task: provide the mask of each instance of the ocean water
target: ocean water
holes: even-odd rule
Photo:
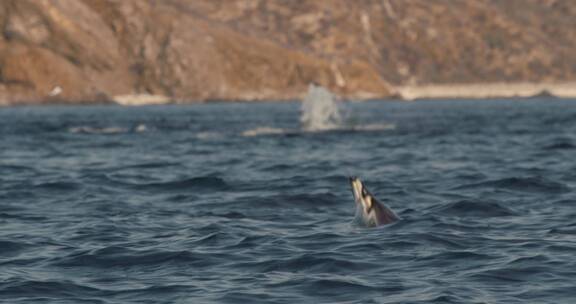
[[[339,103],[338,125],[327,128],[302,128],[300,103],[220,103],[185,106],[163,106],[128,108],[109,106],[0,108],[0,303],[576,303],[576,100],[513,100]],[[373,193],[403,218],[390,226],[367,228],[351,224],[355,208],[347,176],[360,176]]]

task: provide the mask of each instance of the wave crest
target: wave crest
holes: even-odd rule
[[[460,200],[462,201],[453,202],[436,209],[434,213],[453,215],[453,216],[470,217],[491,217],[512,216],[517,214],[514,211],[502,206],[496,201],[467,200],[466,200]]]
[[[570,191],[569,187],[564,184],[553,181],[540,177],[513,177],[507,178],[486,181],[478,183],[468,184],[457,187],[454,189],[470,189],[493,188],[497,188],[523,192],[537,192],[556,193],[560,192],[564,193]]]

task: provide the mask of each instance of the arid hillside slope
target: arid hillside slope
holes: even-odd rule
[[[136,94],[162,95],[181,102],[216,99],[235,100],[287,99],[300,97],[310,82],[320,83],[343,96],[351,98],[387,97],[395,94],[397,86],[420,84],[507,82],[560,82],[576,80],[576,2],[569,0],[358,0],[300,0],[296,1],[276,0],[5,0],[0,2],[0,104],[55,102],[106,102],[119,95]]]

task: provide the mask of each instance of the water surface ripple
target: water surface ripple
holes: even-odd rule
[[[576,303],[576,252],[576,105],[573,100],[490,100],[479,102],[434,101],[409,103],[391,102],[346,103],[345,126],[324,132],[301,132],[298,103],[218,104],[130,108],[112,107],[28,107],[0,108],[0,303],[481,303]],[[397,211],[403,220],[390,226],[368,229],[352,225],[354,206],[346,176],[360,175],[377,197]]]

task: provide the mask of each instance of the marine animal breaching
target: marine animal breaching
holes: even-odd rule
[[[350,181],[354,198],[356,203],[356,219],[361,221],[366,227],[373,227],[390,224],[399,220],[400,218],[389,208],[385,205],[379,202],[367,189],[359,178],[355,177],[350,177]]]

